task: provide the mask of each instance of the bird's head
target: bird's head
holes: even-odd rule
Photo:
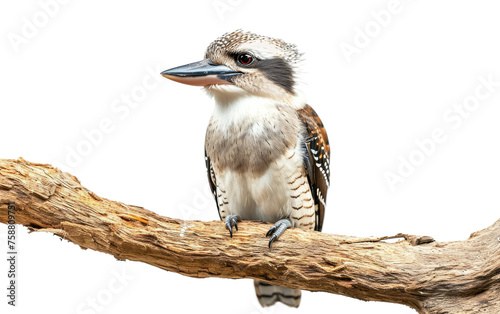
[[[167,70],[161,73],[166,78],[182,83],[191,85],[204,86],[209,93],[215,96],[234,93],[246,93],[257,96],[282,100],[295,97],[296,91],[296,77],[297,65],[302,57],[295,45],[289,44],[281,40],[238,30],[233,32],[225,34],[211,43],[207,49],[203,60]]]

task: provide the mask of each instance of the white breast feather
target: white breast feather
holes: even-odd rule
[[[240,173],[227,170],[217,179],[224,183],[226,197],[229,201],[228,207],[224,209],[230,212],[225,214],[238,214],[242,219],[259,220],[270,222],[275,222],[280,219],[290,217],[292,213],[294,202],[301,201],[291,198],[292,194],[290,180],[295,175],[299,175],[302,169],[302,151],[299,144],[294,149],[290,149],[281,159],[272,164],[268,170],[261,176],[256,178]],[[307,184],[296,192],[305,192],[304,189],[309,189]],[[285,156],[290,156],[295,152],[294,156],[290,160]],[[302,178],[296,181],[298,184]]]

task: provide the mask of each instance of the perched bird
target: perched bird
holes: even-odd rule
[[[219,214],[231,236],[238,230],[237,222],[243,219],[275,223],[265,236],[270,236],[269,246],[280,237],[287,228],[296,227],[321,231],[324,217],[326,197],[329,184],[329,143],[325,129],[320,119],[297,88],[297,66],[302,57],[296,46],[277,39],[238,30],[223,35],[208,46],[204,60],[167,70],[161,73],[164,77],[185,84],[202,86],[215,100],[215,107],[206,132],[205,155],[209,183],[218,208]],[[269,306],[279,301],[289,306],[298,307],[301,296],[300,290],[278,287],[262,281],[255,280],[255,288],[261,306]]]

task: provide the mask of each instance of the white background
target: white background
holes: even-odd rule
[[[45,21],[39,1],[29,1],[3,2],[0,6],[1,35],[0,158],[24,158],[29,161],[53,164],[77,176],[85,187],[106,198],[140,206],[166,216],[188,219],[218,220],[214,202],[208,193],[203,155],[204,132],[214,103],[199,88],[181,85],[159,77],[162,70],[202,59],[206,46],[222,33],[240,28],[294,42],[305,54],[302,79],[307,83],[304,92],[326,125],[332,150],[332,180],[323,232],[360,236],[391,235],[400,232],[433,236],[440,241],[462,240],[498,219],[500,179],[500,125],[499,86],[455,129],[442,115],[475,93],[480,76],[500,81],[499,5],[492,1],[400,1],[397,14],[392,14],[386,26],[375,26],[373,13],[388,9],[390,1],[334,1],[311,5],[303,1],[67,1]],[[46,233],[28,233],[25,227],[19,227],[19,268],[18,307],[6,306],[7,298],[0,296],[0,312],[14,313],[164,313],[223,312],[246,313],[416,313],[406,306],[354,300],[330,294],[304,292],[299,310],[280,306],[260,310],[250,280],[194,279],[157,269],[143,263],[116,261],[112,256],[86,250]],[[436,127],[444,131],[448,140],[436,145],[429,157],[391,191],[383,173],[398,174],[399,156],[419,155],[415,141],[429,138]],[[103,118],[114,126],[76,166],[67,164],[68,151],[85,142],[84,133],[96,129]],[[353,45],[358,28],[363,31],[372,26],[369,41],[347,60],[340,47],[342,43]],[[126,116],[116,109],[125,110],[119,98],[139,91],[145,79],[151,88]],[[22,36],[22,28],[35,17],[39,18],[37,32],[17,47],[10,42],[13,35]],[[0,287],[5,295],[7,265],[4,257],[0,261]],[[0,225],[0,257],[6,254],[6,225]],[[92,311],[87,302],[97,297],[99,311]],[[126,272],[124,284],[114,280],[116,273]]]

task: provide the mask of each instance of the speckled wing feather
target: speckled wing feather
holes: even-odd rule
[[[304,124],[307,132],[305,143],[305,147],[307,151],[305,158],[305,166],[308,173],[309,184],[312,192],[316,209],[316,219],[315,230],[321,231],[324,217],[326,202],[327,190],[330,183],[330,172],[329,168],[330,158],[329,160],[330,148],[328,138],[323,124],[316,112],[308,104],[304,108],[297,110],[298,115],[300,119]]]
[[[207,170],[207,174],[210,188],[215,200],[217,206],[217,210],[219,214],[219,217],[222,219],[220,212],[220,210],[217,197],[217,193],[216,180],[213,168],[211,165],[210,159],[205,150],[205,161]]]

